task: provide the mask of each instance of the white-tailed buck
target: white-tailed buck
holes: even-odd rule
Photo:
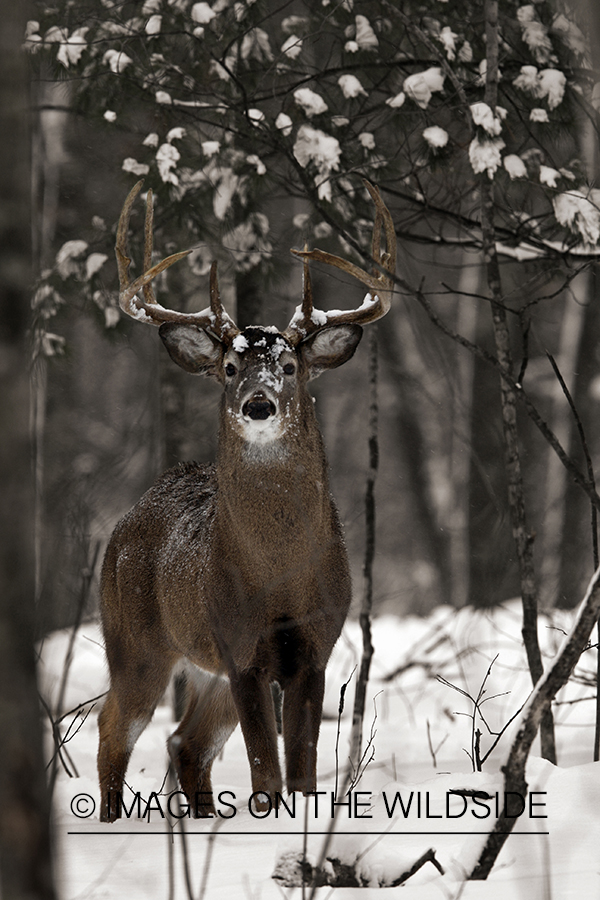
[[[344,621],[351,599],[350,575],[337,511],[329,492],[326,456],[306,382],[351,358],[363,333],[360,326],[380,318],[389,310],[395,267],[395,236],[392,220],[375,187],[367,185],[376,207],[373,237],[374,274],[319,250],[297,252],[304,258],[304,297],[286,330],[255,326],[240,331],[220,303],[215,263],[211,271],[209,309],[187,315],[158,305],[151,288],[152,279],[187,253],[177,253],[152,266],[152,198],[149,190],[146,205],[144,272],[130,282],[127,236],[131,209],[142,182],[131,190],[120,217],[116,246],[123,310],[139,321],[160,326],[159,333],[172,359],[188,373],[209,375],[222,385],[217,465],[185,463],[166,471],[116,527],[107,549],[101,576],[101,615],[112,684],[100,716],[98,766],[102,794],[101,819],[111,821],[119,815],[118,802],[130,754],[167,686],[173,666],[184,657],[198,669],[198,677],[188,679],[188,705],[180,725],[168,741],[169,754],[195,815],[215,813],[211,793],[211,764],[240,720],[250,766],[253,792],[264,792],[271,798],[282,789],[271,682],[278,682],[283,691],[282,719],[288,792],[316,790],[316,748],[321,718],[325,668]],[[371,289],[359,309],[324,313],[314,309],[307,260],[323,261],[354,275]],[[387,251],[380,247],[383,228]]]

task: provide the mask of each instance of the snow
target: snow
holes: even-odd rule
[[[151,36],[159,34],[161,30],[162,24],[162,15],[155,14],[150,17],[145,26],[145,33]]]
[[[302,39],[293,34],[289,36],[281,47],[281,52],[289,58],[294,59],[298,57],[302,50],[303,43]]]
[[[400,108],[404,103],[406,98],[406,94],[402,91],[393,97],[386,100],[386,105],[387,105],[394,109]]]
[[[201,143],[202,151],[205,156],[210,157],[219,153],[221,145],[219,141],[214,140],[212,141],[205,141]]]
[[[504,141],[499,138],[484,140],[475,137],[472,141],[469,147],[469,157],[473,171],[477,174],[487,172],[488,177],[492,179],[501,162],[501,150],[505,145]]]
[[[248,117],[251,123],[257,127],[265,120],[265,115],[261,110],[253,108],[248,110]]]
[[[214,18],[216,14],[209,4],[206,2],[200,2],[193,5],[191,11],[191,16],[193,21],[201,25],[208,24]]]
[[[430,126],[425,128],[422,134],[426,142],[434,149],[443,148],[447,144],[449,137],[448,132],[438,126]]]
[[[275,126],[278,130],[282,131],[283,135],[287,137],[291,133],[293,124],[291,119],[286,113],[280,112],[275,121]]]
[[[478,102],[470,106],[472,117],[475,124],[481,126],[490,136],[497,136],[501,133],[502,127],[502,119],[506,118],[507,111],[501,107],[496,107],[496,115],[486,102]]]
[[[441,29],[438,39],[442,44],[445,50],[447,57],[450,61],[454,61],[456,54],[456,43],[458,36],[449,26],[446,26]]]
[[[345,98],[350,99],[355,98],[361,95],[367,96],[367,93],[358,78],[351,74],[342,74],[338,80],[338,84],[342,91]]]
[[[533,55],[538,63],[543,63],[549,61],[552,51],[552,44],[547,32],[547,28],[537,17],[534,5],[526,5],[521,7],[517,11],[517,18],[521,27],[523,41],[527,44]]]
[[[166,138],[166,142],[170,143],[174,140],[179,140],[183,138],[186,134],[186,129],[182,127],[174,127],[167,133]]]
[[[562,102],[567,82],[566,77],[562,71],[553,68],[542,70],[539,74],[541,96],[546,97],[550,109],[554,109]]]
[[[355,41],[359,49],[369,51],[375,51],[379,44],[378,39],[366,16],[362,15],[355,15]]]
[[[57,56],[57,61],[67,68],[72,64],[76,65],[79,61],[84,51],[87,47],[85,36],[89,29],[87,26],[74,30],[64,43],[62,41]]]
[[[65,242],[56,254],[55,262],[56,268],[63,281],[74,274],[78,274],[79,268],[77,262],[88,249],[88,244],[85,240],[76,239]]]
[[[87,257],[86,264],[86,276],[88,280],[93,277],[93,275],[97,274],[104,264],[108,259],[108,255],[97,252],[93,252]]]
[[[530,112],[529,120],[532,122],[541,123],[548,123],[549,119],[548,114],[546,110],[542,108],[533,108]]]
[[[245,336],[240,333],[235,336],[232,343],[232,347],[235,352],[239,353],[243,353],[249,346],[248,342]]]
[[[293,95],[295,103],[302,109],[308,118],[312,118],[312,116],[322,114],[327,111],[328,106],[320,95],[309,88],[301,88],[296,90]]]
[[[178,162],[180,158],[180,152],[170,143],[163,143],[158,149],[156,153],[156,160],[160,175],[163,182],[170,182],[176,185],[179,183],[178,178],[171,169],[176,168]]]
[[[146,175],[149,171],[149,167],[147,164],[139,163],[135,158],[129,157],[124,159],[122,165],[122,170],[126,172],[138,175]]]
[[[556,219],[563,225],[579,233],[586,245],[596,246],[600,239],[600,196],[597,190],[590,191],[587,197],[581,190],[572,190],[558,194],[552,199]]]
[[[513,80],[513,84],[519,89],[530,94],[535,98],[546,98],[550,110],[555,109],[563,101],[567,80],[563,72],[554,68],[548,68],[538,72],[537,67],[531,65],[521,66],[519,75]]]
[[[312,161],[315,165],[318,173],[314,180],[318,190],[319,199],[331,200],[331,186],[328,179],[332,171],[339,169],[339,164],[341,153],[341,148],[338,140],[322,131],[303,124],[298,130],[296,141],[293,148],[294,156],[302,167],[306,168]]]
[[[259,813],[250,806],[249,766],[239,727],[213,769],[217,817],[204,820],[183,819],[193,896],[204,883],[206,900],[299,898],[300,892],[272,879],[274,871],[291,880],[302,855],[306,820],[308,859],[316,866],[334,817],[336,829],[326,855],[352,867],[367,888],[319,888],[316,898],[380,897],[378,884],[390,884],[430,847],[444,871],[443,876],[429,861],[403,886],[383,896],[428,900],[462,897],[466,900],[505,900],[509,898],[576,900],[600,896],[600,869],[597,852],[600,830],[600,764],[592,762],[594,692],[590,680],[596,664],[596,650],[587,650],[555,709],[559,767],[538,758],[537,740],[526,772],[531,794],[487,882],[462,883],[463,873],[473,865],[504,796],[500,768],[514,735],[515,723],[509,726],[479,773],[471,770],[473,704],[466,695],[476,696],[485,680],[484,716],[492,732],[499,732],[526,699],[531,687],[520,639],[520,608],[516,600],[490,612],[438,607],[428,618],[384,616],[373,622],[374,655],[365,718],[365,735],[373,734],[374,757],[344,804],[335,807],[337,715],[340,689],[360,658],[360,627],[349,621],[330,661],[320,742],[318,797],[283,797],[288,807]],[[170,860],[176,898],[186,898],[180,822],[167,816],[167,805],[176,813],[176,785],[167,781],[166,738],[175,729],[168,697],[137,742],[126,778],[133,792],[139,792],[142,813],[150,799],[150,814],[145,818],[130,817],[108,826],[96,818],[99,795],[95,770],[98,703],[85,703],[107,689],[107,675],[99,627],[91,622],[77,632],[62,709],[75,710],[62,721],[73,778],[59,768],[54,800],[58,854],[57,877],[60,899],[121,897],[144,900],[169,896]],[[64,630],[48,637],[41,647],[40,678],[43,695],[55,705],[70,635]],[[563,613],[540,621],[539,634],[546,660],[556,652],[575,616]],[[339,779],[341,783],[349,740],[353,686],[350,682],[339,734]],[[479,720],[482,753],[488,751],[494,739]],[[489,800],[453,794],[456,790],[485,791]],[[129,808],[135,796],[124,797]]]
[[[363,148],[367,150],[372,150],[376,148],[375,140],[374,135],[370,132],[363,132],[358,135],[359,142]]]
[[[403,92],[409,97],[423,110],[427,107],[434,92],[442,91],[445,77],[440,67],[431,67],[424,71],[413,74],[406,78],[403,85]]]
[[[120,74],[125,70],[127,66],[133,63],[133,59],[122,51],[118,51],[113,49],[108,49],[103,56],[103,62],[108,65],[114,74]]]
[[[504,157],[503,162],[504,167],[511,179],[523,177],[526,177],[527,171],[525,164],[521,158],[521,157],[515,154],[510,154]]]

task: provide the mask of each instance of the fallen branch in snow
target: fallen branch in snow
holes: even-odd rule
[[[525,768],[529,752],[541,722],[557,692],[566,684],[578,660],[585,648],[592,630],[600,614],[600,566],[592,577],[578,616],[553,663],[537,683],[522,711],[522,720],[505,764],[502,768],[504,775],[504,791],[518,793],[525,798],[528,787],[525,777]],[[494,829],[488,836],[484,847],[474,868],[468,880],[485,880],[489,874],[497,857],[513,827],[515,819],[507,817],[504,812],[497,820]]]
[[[304,860],[295,852],[283,855],[278,862],[277,867],[272,877],[280,884],[286,887],[312,886],[311,898],[314,897],[315,891],[318,887],[327,886],[338,888],[343,887],[395,887],[405,883],[428,862],[432,863],[440,874],[444,875],[444,869],[436,858],[434,848],[429,848],[405,871],[391,881],[379,880],[375,886],[370,877],[361,873],[358,860],[348,864],[333,856],[320,861],[319,865],[313,866],[308,860]]]
[[[394,880],[390,886],[394,887],[402,884],[415,874],[426,862],[431,862],[440,873],[441,875],[445,874],[443,868],[436,858],[434,849],[429,849],[417,860],[415,862],[411,868]]]

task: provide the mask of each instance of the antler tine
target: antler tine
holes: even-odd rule
[[[143,270],[145,272],[149,271],[152,266],[153,240],[153,215],[154,211],[153,194],[152,189],[148,189],[146,199],[146,210],[144,232],[144,247]],[[156,304],[157,303],[151,283],[146,283],[143,288],[143,292],[144,300],[149,304]]]
[[[122,294],[130,284],[129,271],[131,260],[127,254],[127,235],[132,206],[142,186],[143,182],[141,179],[130,191],[124,203],[119,219],[117,230],[115,249],[119,276],[120,288]]]
[[[119,302],[122,310],[139,321],[158,326],[165,322],[173,322],[181,324],[193,324],[211,331],[219,340],[234,336],[239,330],[222,305],[218,288],[216,262],[212,263],[210,281],[210,307],[199,312],[185,313],[163,307],[156,300],[151,283],[162,272],[191,253],[191,249],[168,256],[152,267],[153,235],[153,197],[151,189],[147,192],[144,234],[144,272],[131,283],[129,275],[131,260],[127,254],[127,235],[132,206],[143,185],[142,179],[132,189],[126,198],[119,220],[115,249],[119,274],[120,286]],[[136,296],[141,289],[143,293],[143,300]]]
[[[218,274],[217,261],[215,260],[211,263],[210,276],[210,306],[211,314],[217,327],[211,329],[218,335],[229,335],[233,336],[240,331],[226,312],[221,301],[218,283]]]
[[[308,260],[321,262],[335,267],[353,276],[371,289],[372,294],[368,294],[360,307],[354,310],[323,312],[313,308],[310,280],[307,299],[307,278],[305,273],[304,279],[305,285],[302,307],[298,307],[285,333],[287,338],[293,343],[297,343],[309,334],[329,325],[352,323],[363,325],[375,321],[389,312],[396,264],[396,238],[392,217],[377,188],[365,180],[365,184],[376,207],[372,241],[372,254],[374,262],[374,270],[372,274],[349,261],[318,249],[290,252],[304,259],[304,272],[308,272]],[[386,251],[381,251],[381,235],[382,227],[385,234]]]
[[[378,188],[364,179],[365,186],[369,192],[376,206],[376,217],[373,230],[372,251],[373,258],[388,272],[390,276],[394,276],[396,267],[396,256],[397,244],[394,223],[388,208],[383,201]],[[381,252],[380,247],[381,232],[382,226],[385,233],[386,243],[386,252]],[[393,284],[393,278],[381,277],[390,282],[390,289]]]

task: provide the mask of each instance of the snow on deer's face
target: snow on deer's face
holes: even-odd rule
[[[278,440],[284,435],[293,419],[293,412],[297,405],[298,371],[298,360],[294,349],[275,327],[250,326],[235,337],[223,360],[226,411],[231,425],[243,439],[252,444],[263,445]]]

